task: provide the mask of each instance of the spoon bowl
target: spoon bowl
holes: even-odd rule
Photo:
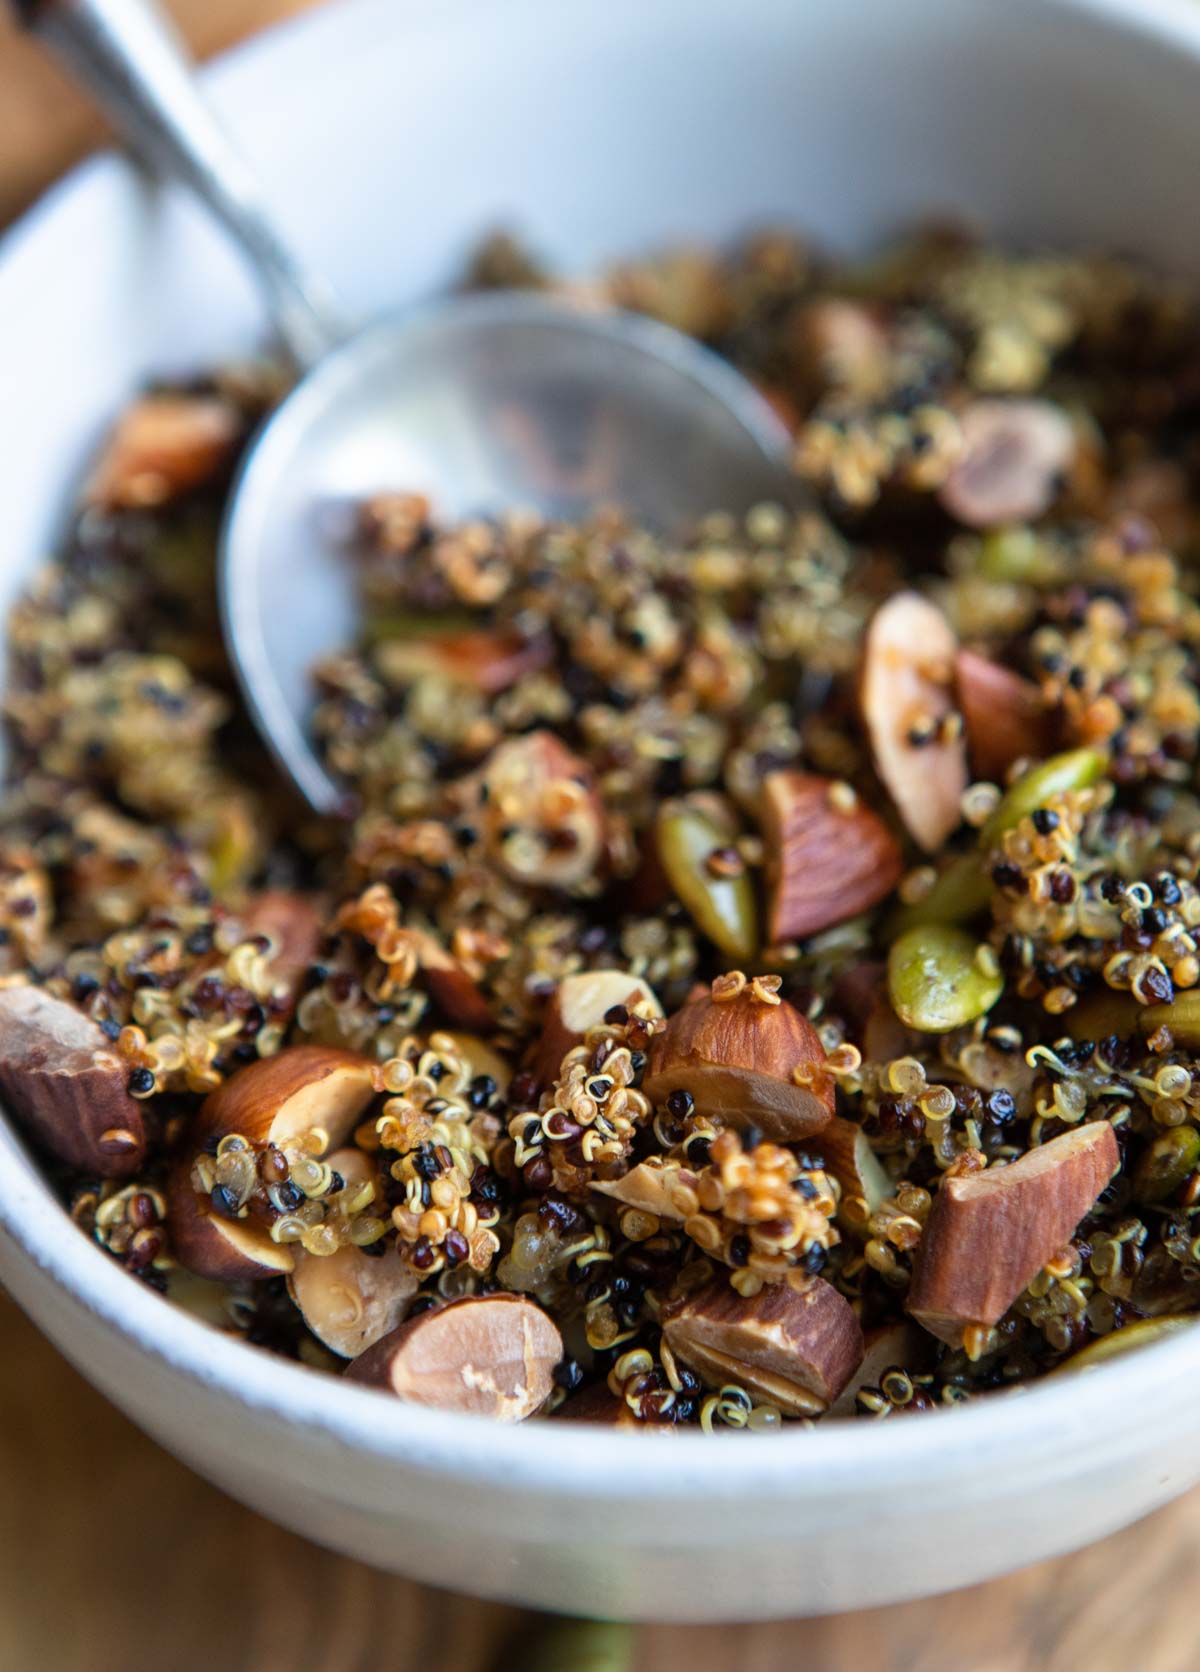
[[[529,293],[486,293],[448,300],[363,330],[320,361],[268,420],[243,462],[222,533],[219,574],[224,634],[249,709],[282,766],[318,812],[338,812],[346,797],[312,752],[307,733],[314,663],[355,635],[354,563],[331,533],[327,508],[397,489],[426,495],[439,516],[457,519],[528,507],[548,517],[573,519],[607,503],[670,533],[716,507],[737,513],[791,491],[784,467],[787,433],[765,400],[718,356],[654,320],[615,311],[599,313]]]

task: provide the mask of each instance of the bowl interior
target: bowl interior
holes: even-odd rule
[[[1173,0],[1007,0],[867,0],[804,8],[789,0],[655,0],[505,1],[447,0],[435,10],[395,0],[347,0],[231,57],[208,77],[211,87],[297,242],[362,315],[422,298],[449,280],[483,230],[508,223],[570,271],[677,237],[723,237],[767,220],[797,225],[839,245],[860,245],[928,210],[956,211],[1021,242],[1132,248],[1183,272],[1200,273],[1200,219],[1189,213],[1200,138],[1200,10]],[[253,348],[264,327],[252,289],[228,249],[186,202],[148,187],[122,162],[90,163],[50,195],[0,249],[0,355],[6,394],[0,413],[9,479],[21,489],[0,499],[0,608],[51,548],[68,494],[108,415],[146,375],[200,367]],[[564,1490],[606,1494],[642,1476],[666,1493],[794,1495],[796,1468],[853,1481],[870,1457],[914,1483],[964,1461],[982,1436],[1030,1435],[1025,1413],[1036,1403],[1039,1455],[1067,1443],[1079,1422],[1200,1360],[1200,1345],[1186,1336],[1088,1377],[995,1403],[938,1423],[784,1437],[785,1454],[692,1441],[662,1461],[620,1436],[489,1431],[465,1420],[402,1407],[246,1351],[168,1309],[72,1233],[7,1128],[0,1124],[0,1226],[29,1259],[148,1358],[167,1356],[194,1375],[382,1454],[404,1457],[419,1442],[430,1467],[535,1471]]]

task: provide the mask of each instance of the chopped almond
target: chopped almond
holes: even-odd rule
[[[474,1033],[492,1033],[496,1026],[496,1019],[491,1006],[475,980],[433,935],[419,930],[408,930],[416,945],[420,978],[431,999],[452,1025]]]
[[[799,1142],[827,1125],[835,1107],[832,1082],[824,1072],[825,1054],[815,1030],[803,1015],[786,1001],[762,1003],[749,985],[732,997],[720,1000],[703,991],[669,1019],[666,1029],[651,1040],[643,1091],[652,1102],[662,1104],[676,1089],[690,1093],[699,1112],[719,1116],[736,1127],[757,1126],[767,1138],[783,1143]]]
[[[860,681],[862,714],[878,774],[911,835],[926,851],[936,852],[961,822],[960,802],[968,781],[966,747],[954,702],[954,672],[958,646],[953,630],[940,609],[910,590],[897,594],[877,610],[867,630]]]
[[[198,1117],[198,1131],[207,1135],[240,1134],[256,1145],[274,1144],[279,1147],[317,1138],[320,1155],[343,1144],[376,1091],[374,1070],[368,1059],[331,1045],[294,1045],[237,1071],[205,1100]]]
[[[895,1184],[874,1151],[861,1127],[856,1122],[834,1115],[825,1128],[809,1142],[841,1187],[843,1207],[850,1198],[859,1198],[869,1214],[895,1192]]]
[[[674,1205],[671,1192],[678,1184],[695,1189],[699,1176],[689,1168],[664,1163],[660,1157],[651,1157],[632,1168],[620,1178],[612,1180],[592,1180],[590,1188],[597,1192],[658,1219],[681,1224],[687,1216]]]
[[[298,999],[304,976],[315,959],[323,928],[321,911],[313,899],[294,890],[279,888],[264,890],[252,896],[238,916],[246,935],[264,934],[270,936],[275,946],[271,964],[272,973],[288,990],[292,1003]]]
[[[177,1158],[168,1173],[165,1192],[173,1255],[182,1266],[197,1276],[227,1283],[255,1282],[292,1273],[296,1265],[293,1247],[273,1241],[264,1227],[248,1218],[225,1218],[212,1211],[209,1202],[192,1187],[190,1157]]]
[[[789,1282],[765,1285],[754,1297],[742,1298],[722,1276],[664,1314],[663,1333],[672,1352],[711,1385],[734,1382],[791,1416],[811,1416],[825,1411],[837,1397],[862,1359],[864,1348],[862,1332],[853,1309],[837,1290],[820,1278],[810,1279],[800,1288]]]
[[[376,649],[376,658],[384,678],[397,685],[407,685],[426,675],[438,676],[476,689],[491,697],[499,694],[524,677],[549,665],[554,650],[548,637],[528,639],[512,631],[466,630],[432,637],[398,637],[385,640]]]
[[[0,1088],[15,1117],[58,1158],[71,1166],[107,1177],[128,1176],[142,1163],[146,1145],[142,1105],[127,1090],[130,1071],[98,1024],[71,1004],[30,985],[0,990]]]
[[[160,394],[145,396],[123,413],[110,437],[84,493],[90,502],[112,508],[138,508],[161,505],[213,478],[229,462],[244,429],[238,409],[218,396]]]
[[[624,971],[606,969],[585,971],[565,977],[559,984],[547,1007],[539,1040],[529,1067],[545,1088],[556,1080],[562,1060],[570,1050],[582,1043],[589,1029],[602,1023],[607,1013],[619,1005],[630,1011],[637,1005],[656,1018],[663,1014],[658,998],[643,980]]]
[[[867,910],[889,894],[901,875],[904,861],[898,843],[879,817],[846,784],[792,770],[771,772],[764,780],[761,807],[768,890],[768,934],[773,944],[804,938]]]
[[[943,1181],[937,1193],[922,1238],[906,1307],[927,1330],[953,1345],[960,1344],[967,1326],[996,1324],[1032,1279],[1072,1235],[1119,1167],[1119,1152],[1112,1126],[1103,1120],[1075,1128],[1007,1165]]]
[[[957,691],[971,760],[977,777],[1003,783],[1009,767],[1022,756],[1041,758],[1053,752],[1055,745],[1054,715],[1035,684],[971,651],[962,650],[956,660]]]
[[[553,1370],[562,1357],[563,1344],[555,1324],[539,1306],[521,1296],[503,1293],[484,1296],[469,1296],[408,1320],[352,1362],[346,1373],[350,1379],[381,1388],[414,1403],[516,1422],[533,1414],[547,1399],[553,1387]]]
[[[830,1408],[828,1415],[835,1417],[855,1417],[858,1413],[856,1395],[861,1388],[879,1387],[882,1376],[892,1367],[909,1368],[919,1361],[922,1341],[918,1331],[911,1324],[900,1322],[880,1325],[864,1332],[865,1351],[861,1363]]]
[[[592,880],[603,858],[607,834],[604,812],[590,768],[549,731],[541,730],[503,742],[494,749],[476,773],[459,785],[459,800],[471,816],[497,864],[519,883],[569,891]]]
[[[1043,399],[985,398],[974,401],[959,414],[964,453],[939,491],[939,500],[948,514],[967,527],[983,529],[1035,520],[1044,514],[1059,496],[1075,462],[1077,446],[1074,426],[1063,409]]]

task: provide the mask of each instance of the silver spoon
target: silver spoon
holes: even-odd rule
[[[221,536],[219,575],[226,645],[250,710],[275,756],[316,810],[335,813],[346,805],[345,793],[317,759],[307,738],[313,663],[353,638],[356,619],[352,567],[321,531],[319,508],[389,488],[426,493],[440,515],[456,518],[526,505],[550,516],[578,517],[599,502],[614,503],[669,533],[715,507],[740,513],[761,500],[789,498],[785,431],[762,396],[724,361],[684,335],[646,319],[614,311],[592,312],[530,293],[494,293],[443,299],[352,333],[338,318],[324,286],[306,271],[271,224],[254,183],[200,94],[182,45],[150,0],[18,0],[18,12],[92,94],[145,162],[189,187],[230,233],[260,280],[278,335],[303,376],[251,444],[237,478]]]

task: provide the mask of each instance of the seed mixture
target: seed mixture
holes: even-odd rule
[[[360,641],[315,670],[314,737],[356,809],[344,822],[318,821],[273,778],[233,691],[213,608],[214,530],[239,449],[280,390],[270,371],[239,369],[140,397],[117,421],[62,548],[12,612],[5,711],[11,764],[0,811],[0,1086],[79,1226],[138,1279],[245,1339],[411,1399],[512,1421],[539,1414],[639,1429],[777,1430],[785,1421],[922,1412],[1096,1360],[1177,1326],[1200,1301],[1200,616],[1194,558],[1200,446],[1200,314],[1195,297],[1123,260],[1009,256],[937,227],[855,266],[773,233],[726,253],[682,249],[581,284],[553,278],[507,238],[479,251],[470,284],[552,286],[650,313],[712,345],[759,384],[790,428],[809,509],[720,513],[670,541],[603,506],[582,526],[549,525],[526,511],[450,527],[403,483],[357,508],[345,544],[363,599]]]

